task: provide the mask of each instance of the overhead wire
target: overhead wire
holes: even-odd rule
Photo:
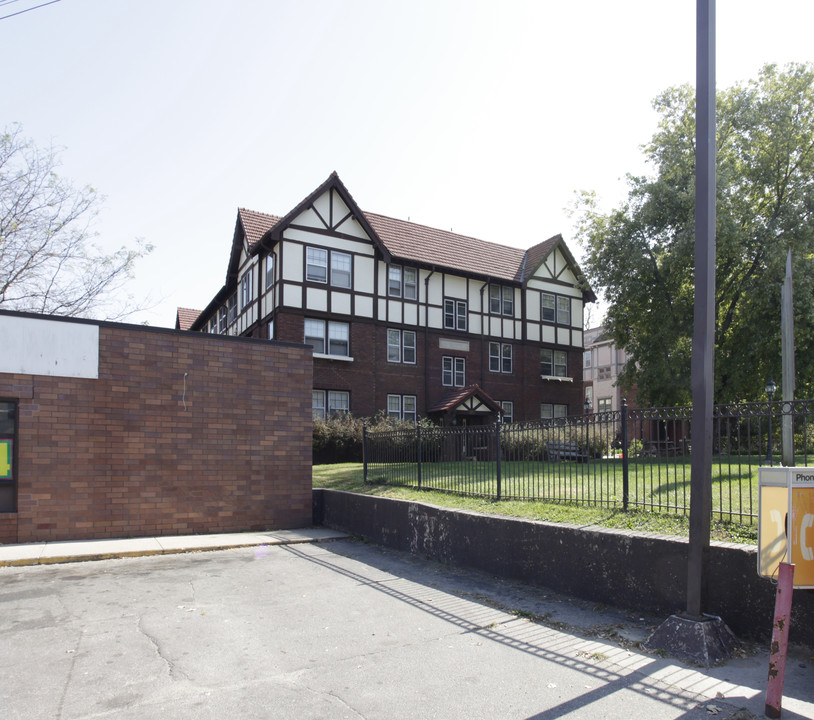
[[[42,3],[38,5],[13,13],[4,16],[0,16],[0,20],[7,19],[16,16],[50,5],[54,4],[62,0],[51,0],[48,2]],[[0,7],[11,4],[19,0],[5,0],[5,2],[0,2]]]

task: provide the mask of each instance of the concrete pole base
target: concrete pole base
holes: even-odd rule
[[[647,650],[662,650],[677,658],[709,668],[713,665],[729,657],[738,644],[736,637],[720,617],[706,614],[695,616],[684,614],[677,614],[669,617],[657,628],[644,644]]]

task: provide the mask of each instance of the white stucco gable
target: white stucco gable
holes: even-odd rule
[[[371,242],[371,238],[361,225],[353,210],[346,203],[336,188],[330,187],[312,201],[311,205],[292,218],[289,224],[290,227],[306,228],[343,234]]]

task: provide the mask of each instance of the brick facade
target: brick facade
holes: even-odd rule
[[[16,456],[17,512],[0,514],[0,543],[241,531],[309,526],[311,513],[311,349],[298,345],[104,323],[99,326],[99,379],[0,373],[0,399],[18,401]]]
[[[370,417],[387,408],[387,394],[416,395],[418,415],[425,415],[427,410],[456,388],[442,386],[442,358],[446,356],[463,357],[466,362],[466,385],[477,384],[495,400],[513,400],[516,419],[539,419],[541,403],[563,404],[569,406],[571,414],[582,414],[582,349],[568,349],[568,380],[539,380],[540,370],[539,346],[531,344],[516,344],[512,373],[491,372],[489,368],[489,339],[425,328],[416,330],[416,364],[392,363],[387,361],[387,324],[357,321],[350,325],[350,351],[353,361],[314,358],[314,389],[346,391],[350,393],[351,408],[356,416]],[[281,341],[296,342],[303,337],[303,315],[279,310],[276,319],[276,334]],[[469,351],[444,350],[439,347],[439,339],[450,337],[468,342]]]

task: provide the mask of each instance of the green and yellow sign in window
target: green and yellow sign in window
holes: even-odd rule
[[[10,439],[0,439],[0,479],[12,479],[12,462],[13,454],[12,449],[13,441]]]

